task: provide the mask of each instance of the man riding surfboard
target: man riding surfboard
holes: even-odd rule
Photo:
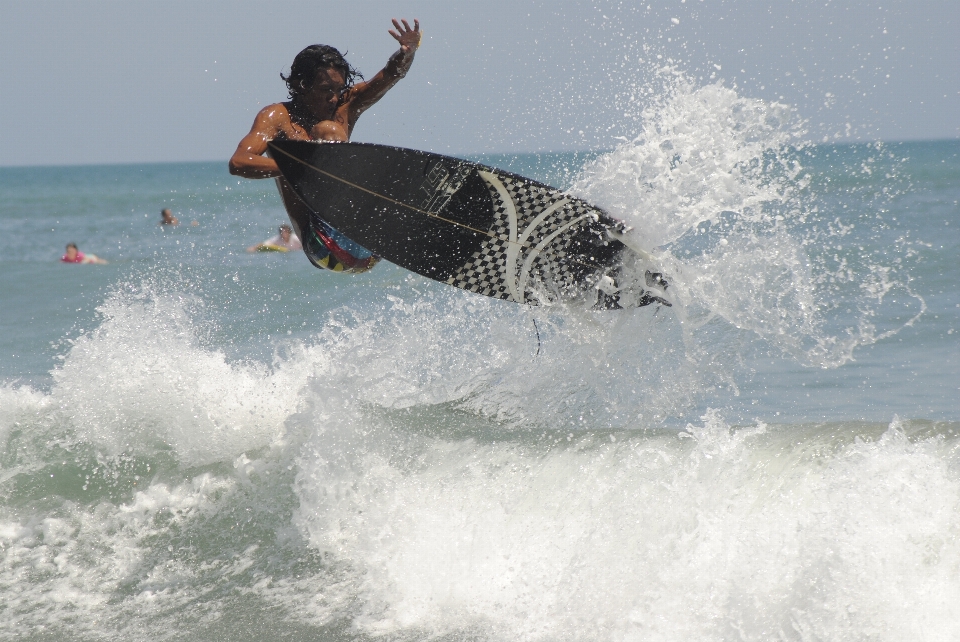
[[[330,141],[348,142],[359,116],[387,93],[409,70],[421,40],[421,33],[418,20],[412,28],[406,20],[392,19],[395,29],[388,32],[400,43],[400,49],[390,57],[385,67],[367,82],[348,62],[338,50],[328,45],[313,45],[304,49],[295,57],[288,76],[281,75],[288,87],[290,100],[265,107],[257,115],[250,131],[240,142],[229,163],[230,174],[252,179],[275,178],[286,209],[309,258],[316,266],[337,271],[361,272],[369,269],[380,259],[336,231],[301,201],[283,177],[275,161],[267,156],[268,142],[275,139]]]

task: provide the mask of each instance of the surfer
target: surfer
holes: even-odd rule
[[[298,237],[292,233],[292,228],[286,224],[279,225],[278,234],[260,243],[247,248],[247,252],[270,251],[277,251],[284,252],[294,250],[301,250],[302,246]]]
[[[230,174],[252,179],[275,178],[283,201],[298,236],[303,240],[308,256],[315,265],[335,270],[366,271],[379,259],[340,234],[310,210],[296,195],[284,179],[275,161],[267,156],[268,142],[274,139],[333,141],[347,142],[360,115],[384,96],[409,70],[422,38],[418,19],[412,28],[407,21],[392,19],[395,30],[389,30],[390,35],[399,42],[401,48],[389,58],[385,67],[368,81],[352,67],[338,50],[328,45],[311,45],[300,52],[294,59],[288,76],[281,75],[287,86],[290,100],[266,106],[257,115],[250,131],[240,142],[229,162]]]
[[[61,262],[67,263],[84,264],[107,264],[108,262],[93,254],[85,254],[79,251],[77,245],[73,242],[66,244],[65,253],[61,258]]]

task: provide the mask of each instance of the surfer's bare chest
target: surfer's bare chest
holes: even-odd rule
[[[349,140],[349,133],[346,110],[338,110],[330,120],[321,120],[312,124],[308,122],[300,122],[288,116],[280,125],[281,136],[293,140],[317,140],[345,142]]]

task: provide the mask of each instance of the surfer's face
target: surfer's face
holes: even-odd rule
[[[346,90],[345,80],[341,72],[334,68],[319,69],[316,76],[305,96],[311,104],[334,111],[341,101]]]

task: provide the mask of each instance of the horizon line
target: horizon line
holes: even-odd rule
[[[20,165],[7,165],[0,162],[0,170],[13,169],[42,169],[97,167],[114,167],[199,164],[228,163],[229,157],[216,159],[145,161],[126,161],[95,163],[32,164]],[[531,155],[586,154],[605,153],[617,148],[613,147],[558,150],[459,152],[441,154],[447,156],[461,157]],[[895,145],[915,143],[929,143],[960,142],[960,136],[943,138],[928,138],[885,140],[840,140],[824,142],[808,141],[813,146],[833,146],[874,144]],[[442,153],[429,150],[422,150],[431,153]],[[395,144],[386,146],[397,147]]]

